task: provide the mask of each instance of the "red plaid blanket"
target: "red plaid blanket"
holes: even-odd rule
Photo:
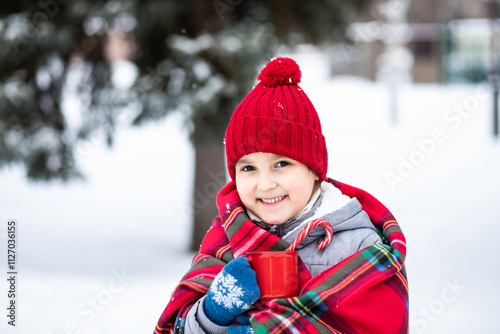
[[[331,179],[327,179],[346,195],[357,198],[382,236],[385,244],[369,246],[313,278],[299,259],[299,271],[301,291],[297,297],[258,301],[247,313],[250,317],[250,323],[256,334],[268,333],[408,333],[408,288],[404,263],[406,252],[405,238],[398,224],[390,212],[376,199],[365,191]],[[289,246],[287,242],[257,226],[248,219],[238,195],[234,182],[230,182],[218,193],[217,202],[220,216],[214,219],[211,229],[207,233],[190,269],[173,292],[172,297],[159,319],[154,333],[182,333],[186,315],[194,303],[206,294],[212,281],[225,264],[248,251],[259,250],[284,250]]]

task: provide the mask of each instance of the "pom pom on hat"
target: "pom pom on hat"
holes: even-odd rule
[[[265,66],[257,77],[260,81],[237,107],[232,116],[226,131],[225,142],[228,171],[232,179],[236,179],[235,165],[238,160],[245,155],[257,152],[269,153],[288,157],[305,165],[315,172],[321,181],[325,180],[328,166],[328,159],[325,139],[323,135],[319,118],[313,105],[305,93],[298,85],[301,78],[301,73],[299,67],[295,61],[289,58],[280,57],[272,60]]]
[[[298,65],[293,59],[280,57],[274,59],[266,65],[258,76],[257,79],[261,81],[265,86],[274,87],[282,85],[299,84],[301,77],[301,73]]]

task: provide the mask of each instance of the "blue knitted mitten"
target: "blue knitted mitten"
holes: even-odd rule
[[[256,334],[251,326],[237,326],[233,324],[234,325],[229,326],[228,329],[227,334]]]
[[[245,257],[240,257],[230,261],[215,278],[210,287],[204,303],[204,310],[208,318],[213,322],[221,326],[227,326],[233,323],[236,317],[249,309],[252,304],[260,298],[260,290],[257,284],[256,273],[252,270],[248,261]]]
[[[249,326],[250,322],[249,321],[250,317],[247,315],[243,314],[238,316],[235,320],[238,325],[240,326],[236,326],[236,324],[232,324],[232,325],[228,327],[228,329],[227,333],[230,334],[256,334],[251,326]]]

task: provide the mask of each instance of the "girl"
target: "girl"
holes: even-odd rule
[[[373,333],[406,333],[408,329],[408,294],[404,261],[406,250],[405,239],[395,219],[383,205],[366,192],[326,177],[328,163],[326,146],[317,112],[304,92],[298,85],[301,76],[299,66],[290,58],[276,58],[266,65],[258,77],[260,81],[236,109],[227,128],[225,140],[228,170],[232,180],[218,193],[217,202],[220,215],[214,221],[193,261],[192,267],[175,290],[157,325],[155,333]],[[271,300],[259,300],[260,292],[255,275],[245,256],[248,251],[285,250],[306,224],[317,218],[326,220],[332,227],[334,233],[330,244],[320,251],[317,246],[327,232],[322,228],[313,229],[299,245],[299,277],[300,293],[296,297]]]

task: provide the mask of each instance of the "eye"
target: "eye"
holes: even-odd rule
[[[285,167],[291,164],[289,163],[291,162],[285,161],[279,161],[276,165],[276,167]]]
[[[241,169],[241,171],[248,172],[253,171],[256,169],[252,166],[248,165],[247,166],[243,166]]]

